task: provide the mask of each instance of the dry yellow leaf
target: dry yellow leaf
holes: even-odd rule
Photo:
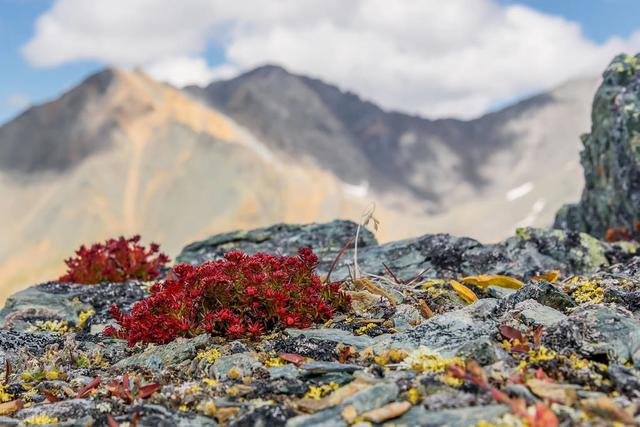
[[[497,286],[505,288],[516,289],[520,289],[525,284],[517,279],[506,276],[500,275],[478,275],[476,276],[472,276],[466,277],[461,279],[462,281],[485,289],[489,286]]]
[[[453,289],[457,292],[464,301],[470,304],[478,299],[476,295],[469,288],[458,282],[454,280],[450,280],[449,283]]]
[[[555,283],[561,274],[559,270],[553,270],[541,275],[537,275],[532,278],[534,280],[545,280],[551,283]]]
[[[365,421],[369,421],[378,424],[382,423],[387,420],[398,417],[408,411],[412,406],[409,402],[405,401],[399,402],[393,402],[376,409],[363,413],[362,417]]]
[[[570,385],[554,383],[538,379],[533,378],[526,381],[526,384],[534,394],[542,398],[549,399],[565,405],[573,405],[577,400],[577,395],[576,388]]]
[[[13,400],[8,402],[2,403],[0,403],[0,415],[12,415],[16,412],[24,407],[22,400],[18,399],[17,400]]]

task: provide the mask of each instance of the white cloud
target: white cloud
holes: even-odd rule
[[[640,31],[625,39],[615,37],[599,45],[586,39],[578,24],[522,6],[501,6],[494,0],[398,0],[284,0],[269,3],[258,0],[237,2],[218,0],[118,0],[90,2],[83,0],[57,0],[51,9],[38,19],[34,36],[23,48],[23,53],[35,66],[54,66],[71,61],[91,59],[122,66],[142,66],[156,77],[179,85],[200,84],[266,63],[277,63],[292,71],[322,78],[373,100],[388,108],[420,113],[432,117],[452,116],[473,117],[506,99],[551,87],[573,77],[600,73],[612,56],[622,51],[632,53],[640,49]],[[203,53],[210,42],[225,48],[225,64],[207,64]]]

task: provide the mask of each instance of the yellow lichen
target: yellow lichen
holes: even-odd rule
[[[188,411],[188,406],[184,404],[183,404],[178,407],[178,409],[179,411],[184,412]]]
[[[68,322],[64,320],[50,320],[44,321],[38,320],[28,330],[32,332],[45,331],[57,333],[66,333],[70,331],[70,328]]]
[[[464,364],[462,359],[455,357],[450,359],[444,358],[438,353],[426,347],[422,346],[407,356],[402,363],[406,368],[424,372],[443,373],[450,364]]]
[[[579,304],[590,304],[601,303],[604,299],[604,294],[605,290],[592,281],[583,281],[585,282],[578,283],[573,286],[568,290],[570,294],[575,300]]]
[[[209,363],[214,363],[221,355],[220,351],[216,348],[212,348],[205,351],[199,352],[196,356],[197,359],[204,359]]]
[[[214,387],[218,385],[219,383],[217,380],[209,378],[204,378],[203,381],[206,385],[210,387]]]
[[[541,346],[536,350],[530,349],[525,359],[521,360],[517,368],[522,371],[522,370],[526,369],[529,364],[533,364],[552,360],[556,359],[558,356],[557,352],[550,350],[543,346]]]
[[[287,365],[286,361],[280,357],[276,356],[277,357],[271,357],[267,359],[262,364],[266,367],[274,367]]]
[[[82,329],[84,326],[86,322],[91,316],[95,314],[95,312],[93,309],[89,309],[89,310],[81,312],[78,317],[77,328],[78,329]]]
[[[384,366],[390,363],[399,363],[403,361],[408,355],[408,353],[402,350],[394,349],[390,349],[384,351],[380,354],[374,357],[374,361],[379,365]]]
[[[369,330],[376,327],[377,325],[373,323],[369,323],[355,330],[355,334],[358,335],[362,335],[366,333]]]
[[[0,402],[7,402],[13,399],[13,395],[12,394],[7,392],[6,390],[6,386],[4,385],[0,385]]]
[[[59,422],[59,418],[53,417],[46,415],[42,414],[40,415],[34,415],[25,419],[24,423],[28,425],[39,425],[54,424]]]
[[[407,391],[407,399],[410,403],[414,405],[418,403],[420,401],[421,395],[420,391],[417,388],[413,387]]]
[[[304,397],[316,400],[319,400],[326,396],[333,391],[337,390],[340,386],[336,383],[332,382],[331,383],[318,386],[310,386],[308,391],[306,392]]]

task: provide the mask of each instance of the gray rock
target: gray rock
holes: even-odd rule
[[[526,326],[536,327],[540,326],[547,327],[551,326],[567,318],[567,316],[561,312],[553,308],[541,304],[534,300],[526,300],[515,305],[514,312],[519,314],[520,319]]]
[[[394,328],[400,331],[408,329],[417,326],[425,320],[420,311],[416,309],[413,305],[405,304],[400,304],[395,307],[397,309],[393,315],[392,319],[394,323]]]
[[[84,417],[97,414],[94,401],[86,399],[71,399],[53,403],[35,405],[31,407],[20,410],[15,414],[15,418],[22,419],[28,418],[35,415],[47,415],[54,418],[58,418],[60,422],[75,421],[80,422]]]
[[[157,370],[176,365],[181,362],[194,358],[198,350],[203,348],[209,343],[210,335],[204,334],[191,339],[178,339],[168,344],[151,346],[141,353],[130,356],[118,362],[113,367],[119,369],[123,369],[133,367],[142,367]]]
[[[233,368],[237,368],[242,376],[250,375],[254,370],[263,366],[256,358],[254,353],[246,352],[248,353],[238,353],[218,358],[213,365],[214,374],[217,379],[222,379],[226,378],[229,371]]]
[[[292,328],[284,330],[286,334],[294,338],[303,335],[308,338],[310,338],[341,343],[355,347],[358,350],[362,350],[370,346],[375,342],[372,338],[365,335],[355,335],[351,332],[339,329],[322,328],[320,329],[290,329]]]
[[[399,393],[399,389],[396,383],[380,383],[354,394],[346,399],[340,404],[334,407],[320,411],[311,415],[302,415],[289,419],[286,424],[287,427],[301,427],[348,426],[341,415],[342,409],[350,405],[354,406],[358,413],[362,413],[382,406],[395,400]]]
[[[197,264],[222,258],[224,253],[234,250],[241,250],[246,253],[251,254],[262,252],[286,255],[295,255],[300,247],[311,247],[319,257],[320,263],[319,270],[324,273],[338,253],[349,240],[355,237],[357,225],[350,221],[335,220],[329,223],[300,225],[290,224],[280,224],[248,231],[238,231],[216,235],[205,240],[193,243],[185,247],[177,258],[175,262]],[[375,238],[367,229],[361,229],[359,240],[359,249],[378,244]]]
[[[405,414],[397,419],[391,420],[383,425],[398,427],[411,427],[415,426],[432,427],[440,426],[455,427],[464,427],[474,425],[483,420],[488,421],[501,416],[509,411],[509,407],[505,405],[488,405],[454,409],[449,409],[437,411],[429,411],[421,406],[415,406]]]
[[[358,254],[360,269],[371,274],[388,275],[384,263],[402,280],[407,281],[424,272],[424,277],[441,277],[482,274],[507,274],[524,279],[552,270],[559,270],[565,274],[592,273],[600,266],[609,264],[607,256],[615,247],[604,242],[600,242],[587,234],[557,230],[525,228],[518,230],[517,235],[499,243],[484,245],[473,239],[456,237],[446,234],[429,235],[378,245],[370,233],[362,231]],[[250,253],[261,251],[293,255],[299,247],[309,246],[316,250],[319,257],[319,273],[325,273],[344,244],[355,236],[356,224],[346,221],[334,221],[325,224],[291,225],[278,224],[274,226],[242,232],[227,233],[213,236],[206,240],[188,245],[177,258],[177,262],[199,263],[221,258],[225,252],[237,249]],[[337,280],[346,278],[353,269],[353,249],[348,249],[340,259],[331,277]]]
[[[583,150],[581,156],[585,179],[585,186],[579,204],[565,205],[557,214],[554,227],[587,232],[598,237],[604,237],[609,229],[616,229],[623,239],[625,234],[639,239],[640,233],[637,224],[640,211],[640,153],[637,148],[640,125],[638,118],[640,111],[640,75],[637,61],[638,55],[634,58],[623,54],[617,56],[603,74],[603,81],[597,92],[593,103],[591,132],[582,135]]]
[[[482,299],[460,310],[445,313],[432,317],[413,329],[396,334],[382,337],[374,347],[375,351],[382,351],[391,347],[397,348],[414,349],[420,346],[426,346],[440,353],[445,357],[452,357],[464,346],[480,338],[488,337],[496,333],[497,327],[494,311],[497,306],[497,299]]]
[[[350,364],[346,364],[334,362],[327,362],[317,361],[315,362],[305,363],[300,366],[300,369],[306,370],[305,375],[314,375],[330,373],[335,372],[344,372],[351,373],[356,371],[362,369],[362,367],[358,365]]]
[[[575,303],[571,297],[554,285],[546,281],[536,281],[527,284],[523,287],[500,302],[500,310],[510,309],[514,308],[517,304],[529,300],[534,300],[541,304],[555,309],[561,311],[565,311],[569,308],[574,307]]]
[[[287,364],[289,365],[271,367],[267,369],[271,378],[275,379],[282,378],[293,379],[298,378],[301,374],[300,370],[293,365]]]
[[[487,287],[487,295],[492,298],[500,299],[505,298],[512,294],[516,292],[518,290],[513,289],[500,287],[498,286],[491,286]]]
[[[543,343],[555,350],[566,352],[576,352],[590,358],[605,358],[614,363],[624,363],[631,360],[635,368],[640,368],[640,321],[632,317],[630,313],[623,309],[595,305],[578,308],[564,320],[547,329],[543,336]]]
[[[214,419],[194,414],[175,411],[159,405],[148,404],[134,406],[130,410],[130,415],[121,419],[116,418],[117,421],[124,422],[130,420],[140,410],[140,427],[172,426],[179,427],[216,427],[218,425]]]
[[[0,359],[7,359],[14,364],[19,358],[21,350],[25,350],[34,355],[38,356],[44,353],[48,346],[53,345],[62,346],[63,340],[59,335],[52,334],[44,332],[36,332],[32,333],[24,332],[19,332],[8,330],[0,330]]]
[[[634,370],[622,365],[612,364],[607,368],[607,374],[612,381],[618,391],[631,397],[636,398],[640,395],[640,375]]]
[[[473,359],[481,365],[483,366],[490,365],[500,360],[504,357],[504,351],[494,340],[489,337],[482,337],[466,343],[461,346],[455,355],[463,359]]]
[[[112,320],[109,309],[114,303],[126,312],[134,303],[148,295],[145,290],[142,282],[131,281],[123,283],[104,283],[87,286],[88,285],[55,282],[51,282],[28,288],[13,295],[8,298],[4,307],[0,312],[0,327],[10,327],[14,330],[23,330],[29,327],[33,319],[64,320],[72,324],[78,322],[78,313],[91,309],[95,312],[90,323],[106,323]]]

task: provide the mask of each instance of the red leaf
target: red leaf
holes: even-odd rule
[[[508,404],[512,404],[513,403],[511,399],[504,393],[496,389],[491,389],[490,393],[493,399],[500,403]]]
[[[307,359],[307,358],[298,354],[284,353],[278,353],[277,356],[288,362],[292,363],[297,366],[299,366],[304,363]]]
[[[139,397],[144,399],[145,398],[150,396],[158,390],[160,389],[161,385],[157,383],[152,383],[154,384],[148,384],[141,387],[140,386],[139,393],[138,392]]]
[[[120,427],[119,423],[114,419],[112,415],[108,414],[107,417],[107,423],[109,427]]]
[[[525,342],[522,333],[518,330],[514,328],[507,325],[502,325],[498,328],[502,336],[510,340],[518,340],[522,343]]]
[[[95,378],[84,387],[78,391],[77,396],[79,398],[85,397],[88,392],[99,385],[102,379],[100,376],[98,376]]]
[[[61,401],[62,400],[50,391],[46,389],[44,389],[40,392],[43,394],[44,394],[49,402],[53,403]]]
[[[560,424],[554,412],[547,406],[543,403],[538,403],[536,406],[536,411],[535,416],[534,423],[532,427],[556,427]]]
[[[537,349],[540,347],[543,329],[543,328],[544,327],[540,326],[535,330],[534,335],[533,341],[534,345],[534,348]]]

